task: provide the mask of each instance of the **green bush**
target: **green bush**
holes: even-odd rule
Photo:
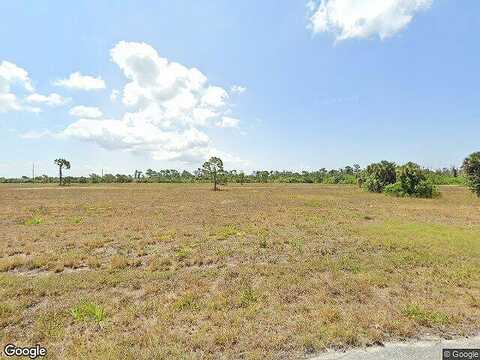
[[[472,192],[474,192],[480,198],[480,152],[476,152],[471,154],[464,160],[462,168],[464,172],[467,179],[467,183]]]
[[[397,172],[397,179],[401,184],[403,191],[409,196],[415,195],[417,191],[417,187],[421,182],[426,180],[425,176],[422,170],[419,165],[414,163],[410,162],[402,166],[398,167]]]
[[[385,186],[384,191],[385,194],[393,196],[402,197],[406,196],[406,195],[403,190],[402,186],[400,182],[396,182],[396,183]]]
[[[429,181],[423,180],[417,186],[415,190],[415,194],[412,196],[423,198],[431,198],[438,197],[440,194],[437,187]]]
[[[375,163],[368,165],[362,177],[362,185],[369,191],[378,193],[383,192],[386,185],[392,184],[396,182],[396,168],[395,163],[384,161],[379,163]]]
[[[401,197],[408,197],[431,198],[435,197],[439,195],[437,188],[432,182],[427,180],[423,171],[419,165],[411,162],[397,168],[397,182],[393,184],[388,185],[384,188],[384,192],[389,195]]]

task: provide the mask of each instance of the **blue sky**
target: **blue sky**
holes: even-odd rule
[[[446,167],[459,164],[466,155],[479,149],[480,118],[479,61],[480,5],[479,1],[413,0],[243,1],[115,1],[70,3],[63,1],[36,2],[32,1],[3,2],[0,6],[0,32],[2,36],[0,51],[0,152],[0,176],[30,175],[32,162],[37,163],[37,173],[57,174],[52,160],[63,156],[72,162],[71,175],[86,175],[93,172],[131,172],[135,169],[160,168],[196,169],[206,156],[219,155],[225,159],[227,168],[252,169],[301,169],[336,168],[355,163],[363,165],[383,159],[399,162],[414,161],[428,167]]]

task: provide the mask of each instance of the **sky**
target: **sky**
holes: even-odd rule
[[[175,1],[78,1],[19,1],[0,3],[0,177],[30,175],[34,162],[37,174],[55,175],[57,170],[52,160],[61,157],[71,160],[72,166],[69,174],[75,176],[97,173],[131,173],[135,170],[174,168],[192,170],[198,168],[209,156],[221,156],[227,169],[270,169],[313,170],[321,168],[337,168],[358,163],[362,166],[384,159],[401,163],[413,161],[427,167],[438,168],[461,164],[464,157],[480,148],[480,44],[480,2],[473,0],[305,0],[223,1],[219,0]]]

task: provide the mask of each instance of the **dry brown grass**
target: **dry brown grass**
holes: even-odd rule
[[[433,200],[401,199],[366,193],[351,186],[289,185],[260,185],[230,186],[219,192],[212,192],[208,185],[130,185],[77,187],[25,187],[14,185],[0,186],[0,345],[10,342],[23,345],[40,343],[48,348],[50,358],[73,359],[225,359],[302,358],[331,347],[357,346],[433,333],[445,336],[460,335],[478,332],[480,325],[480,201],[460,187],[443,187],[441,198]]]

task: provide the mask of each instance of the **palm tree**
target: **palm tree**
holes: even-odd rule
[[[63,178],[62,170],[65,166],[65,169],[70,169],[71,165],[70,166],[70,162],[63,158],[59,158],[54,161],[54,162],[59,168],[59,185],[62,186],[63,184]]]

